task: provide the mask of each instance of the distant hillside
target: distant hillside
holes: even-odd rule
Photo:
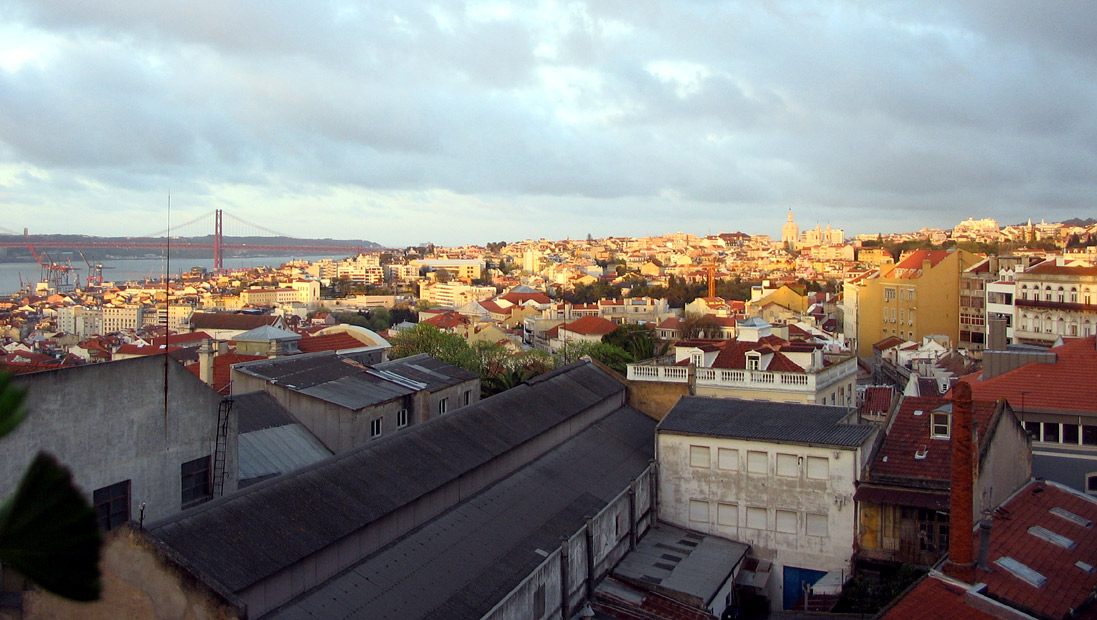
[[[163,238],[127,237],[99,237],[84,235],[33,235],[30,241],[73,243],[70,247],[52,248],[44,251],[56,259],[61,255],[75,254],[81,250],[90,262],[110,258],[129,258],[161,255],[161,251],[156,249],[106,248],[88,249],[83,243],[89,242],[106,243],[161,243]],[[326,246],[369,249],[383,247],[375,242],[367,240],[350,240],[252,236],[246,237],[234,237],[224,236],[223,241],[227,245],[270,246]],[[0,242],[17,243],[15,247],[0,248],[0,260],[7,262],[33,261],[33,257],[24,244],[24,238],[20,235],[0,235]],[[247,250],[226,248],[226,256],[264,256],[294,254],[295,250]],[[173,245],[171,256],[179,258],[201,258],[210,256],[210,250],[189,250]],[[199,237],[173,237],[172,244],[183,243],[213,244],[213,234]]]

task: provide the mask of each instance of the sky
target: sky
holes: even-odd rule
[[[369,239],[391,248],[429,242],[446,245],[527,239],[740,231],[777,236],[790,208],[802,229],[830,225],[852,234],[948,228],[969,217],[998,219],[1001,224],[1097,216],[1097,9],[1091,2],[1008,2],[985,0],[770,2],[766,1],[410,2],[139,0],[0,0],[0,231],[145,236],[184,223],[223,209],[226,214],[291,236]],[[225,233],[252,232],[227,217]]]

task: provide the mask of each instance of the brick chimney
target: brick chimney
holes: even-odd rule
[[[974,475],[972,452],[972,397],[970,385],[965,382],[958,382],[954,389],[951,437],[952,452],[949,532],[950,536],[948,560],[944,567],[946,574],[970,584],[974,581],[973,498]]]

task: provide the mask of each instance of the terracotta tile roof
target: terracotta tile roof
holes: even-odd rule
[[[879,620],[939,620],[946,619],[969,620],[994,620],[999,617],[969,606],[966,602],[966,592],[970,586],[936,575],[928,575],[881,616]]]
[[[989,595],[1015,607],[1034,610],[1040,615],[1053,618],[1068,618],[1073,610],[1080,610],[1088,604],[1089,612],[1093,611],[1092,593],[1097,586],[1097,572],[1090,572],[1078,566],[1077,561],[1093,567],[1097,561],[1097,500],[1053,483],[1034,481],[1024,487],[994,513],[987,560],[992,572],[976,571],[975,579],[988,585]],[[1042,586],[1036,587],[1020,579],[995,561],[1004,556],[1012,558],[1048,579]],[[1037,526],[1068,539],[1074,546],[1068,549],[1031,533],[1029,529]],[[1054,509],[1064,510],[1089,522],[1087,527],[1050,511]]]
[[[533,293],[509,292],[497,297],[515,304],[521,304],[527,301],[532,301],[538,304],[550,304],[552,300],[548,296],[543,293],[537,292]]]
[[[657,327],[664,329],[677,329],[680,324],[680,319],[677,317],[668,317],[661,322]]]
[[[899,345],[905,342],[905,340],[891,336],[893,337],[888,337],[874,344],[873,345],[873,349],[877,349],[882,351]]]
[[[773,355],[766,370],[778,372],[805,372],[804,368],[793,362],[784,354],[779,351],[790,343],[776,336],[769,336],[761,339],[757,342],[733,339],[725,341],[721,351],[712,364],[712,368],[733,369],[745,369],[747,365],[746,352],[759,351],[764,355],[769,354]]]
[[[297,341],[298,349],[303,353],[310,353],[322,351],[334,351],[364,347],[364,343],[345,332],[330,334],[317,336],[305,337]]]
[[[865,389],[864,396],[861,409],[862,413],[871,414],[880,414],[888,412],[890,408],[894,393],[893,388],[889,386],[870,386]]]
[[[493,301],[482,301],[478,304],[492,314],[503,314],[507,315],[511,314],[516,306],[513,305],[505,308]]]
[[[947,250],[916,250],[894,265],[894,268],[884,276],[890,278],[916,278],[921,276],[923,267],[926,260],[930,261],[930,268],[935,266],[950,255],[951,251]]]
[[[238,363],[267,359],[266,356],[239,354],[234,352],[215,356],[213,360],[213,389],[221,394],[229,393],[231,374],[231,365]],[[196,362],[185,367],[200,379],[200,364]]]
[[[617,329],[618,325],[612,321],[593,315],[588,315],[559,327],[573,333],[585,335],[605,335],[610,333]]]
[[[451,329],[469,322],[468,318],[454,311],[447,311],[431,317],[422,321],[424,323],[430,324],[441,329]]]
[[[203,341],[211,338],[206,332],[200,331],[188,332],[171,334],[166,339],[161,336],[152,339],[150,343],[154,346],[160,346],[165,344],[165,339],[172,345],[181,346],[200,346]]]
[[[1083,276],[1093,276],[1097,275],[1097,266],[1092,267],[1076,266],[1069,266],[1057,265],[1054,260],[1048,260],[1028,269],[1025,273],[1043,275],[1060,275]]]
[[[195,330],[208,329],[231,329],[248,330],[267,325],[274,325],[281,317],[269,315],[214,313],[194,312],[190,319],[190,327]]]
[[[914,484],[924,484],[936,481],[947,486],[951,473],[951,440],[946,438],[931,438],[930,422],[933,411],[951,405],[951,399],[926,397],[906,397],[902,402],[870,467],[869,480],[876,482],[897,478],[907,479]],[[996,409],[995,402],[973,402],[973,418],[978,427],[980,436],[986,438],[982,431],[988,428]],[[919,458],[915,455],[924,453],[924,457]]]
[[[982,380],[975,374],[960,378],[971,385],[973,398],[979,400],[993,400],[1005,397],[1015,408],[1036,409],[1097,412],[1097,348],[1094,335],[1086,338],[1072,339],[1061,346],[1050,349],[1058,356],[1055,363],[1031,363],[988,380]]]

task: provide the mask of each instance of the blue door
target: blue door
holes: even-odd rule
[[[789,566],[785,566],[783,570],[783,586],[782,609],[790,609],[795,602],[802,597],[806,588],[810,588],[824,576],[827,572]]]

